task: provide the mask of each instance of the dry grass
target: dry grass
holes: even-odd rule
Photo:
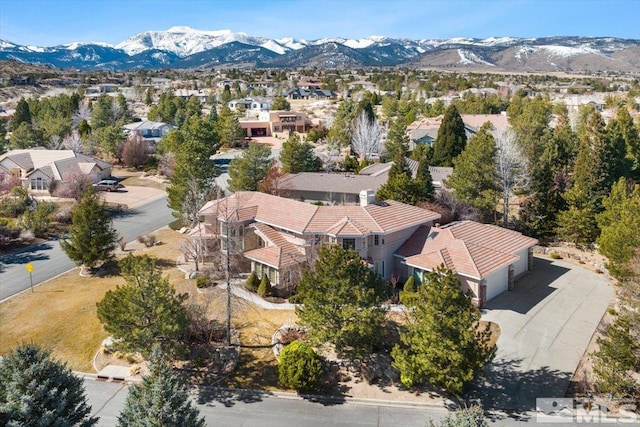
[[[115,289],[117,285],[124,283],[120,276],[90,277],[80,277],[78,268],[35,288],[34,293],[25,292],[0,305],[0,354],[4,354],[17,345],[24,343],[34,343],[51,350],[56,358],[66,361],[73,370],[93,372],[92,360],[102,341],[107,335],[96,316],[96,302],[100,301],[108,290]],[[155,233],[162,244],[153,248],[135,250],[136,254],[147,253],[159,259],[162,267],[166,269],[174,265],[177,253],[172,244],[184,237],[168,228]],[[174,271],[166,270],[178,290],[182,292],[190,288],[183,276]]]
[[[131,186],[146,187],[153,188],[161,190],[166,190],[169,184],[162,182],[150,177],[132,176],[122,181],[121,183],[126,186]]]

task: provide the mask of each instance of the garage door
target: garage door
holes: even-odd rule
[[[487,294],[487,301],[489,301],[502,293],[507,291],[508,287],[508,271],[506,267],[493,273],[486,277]]]

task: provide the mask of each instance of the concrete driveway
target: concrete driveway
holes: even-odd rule
[[[159,199],[166,196],[166,192],[155,188],[136,186],[127,186],[122,189],[112,192],[103,191],[98,193],[108,204],[113,205],[119,204],[124,205],[129,209],[133,209]]]
[[[482,318],[498,323],[501,329],[496,357],[486,369],[485,381],[478,381],[467,397],[481,399],[486,408],[520,411],[535,410],[535,398],[564,396],[570,380],[614,294],[612,286],[603,276],[576,265],[544,258],[535,258],[534,270],[516,282],[515,290],[505,293],[488,303]]]

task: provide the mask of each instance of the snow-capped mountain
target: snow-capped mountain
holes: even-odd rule
[[[247,45],[260,46],[279,54],[285,54],[289,49],[276,41],[268,38],[250,36],[245,33],[235,33],[229,30],[205,31],[198,30],[183,26],[174,26],[165,31],[147,31],[129,38],[114,47],[123,50],[130,55],[136,54],[151,49],[164,50],[175,54],[180,57],[184,57],[212,49],[222,45],[234,42],[239,42]]]
[[[477,68],[510,71],[561,71],[584,72],[609,71],[640,71],[640,41],[607,37],[556,37],[534,38],[492,37],[483,39],[467,38],[435,39],[396,39],[383,36],[374,36],[358,39],[335,37],[312,40],[298,39],[291,37],[272,39],[229,30],[204,31],[182,26],[176,26],[164,31],[146,31],[133,36],[114,46],[97,42],[78,42],[52,47],[24,46],[0,39],[0,58],[76,69],[136,69],[168,67],[182,68],[205,67],[228,64],[246,67],[322,67],[326,68],[399,66],[418,67],[439,67],[467,69]]]

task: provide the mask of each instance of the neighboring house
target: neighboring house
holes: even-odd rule
[[[111,165],[101,160],[68,150],[27,149],[28,150],[12,150],[0,156],[0,181],[9,176],[14,176],[20,178],[25,188],[34,191],[46,191],[55,183],[68,184],[83,178],[94,183],[111,175]]]
[[[286,92],[284,96],[290,99],[336,99],[336,94],[329,90],[324,90],[317,87],[305,88],[299,87],[294,88]]]
[[[240,120],[239,124],[245,131],[247,137],[252,137],[271,136],[276,133],[294,132],[303,133],[307,132],[312,126],[311,120],[307,117],[306,113],[293,111],[260,111],[257,120]]]
[[[200,211],[205,226],[197,228],[190,234],[193,239],[220,239],[223,252],[229,247],[226,240],[230,236],[237,238],[244,257],[251,261],[251,270],[260,275],[267,274],[276,288],[283,294],[291,290],[295,284],[304,265],[320,244],[338,244],[355,250],[383,279],[391,279],[393,254],[420,226],[429,226],[441,216],[431,211],[393,201],[375,203],[375,193],[365,190],[360,205],[344,206],[320,206],[258,192],[238,192],[225,198],[208,202]]]
[[[360,200],[360,191],[364,188],[376,191],[388,180],[388,174],[394,162],[376,163],[362,169],[359,174],[347,173],[304,172],[296,174],[286,174],[277,180],[275,190],[279,195],[293,199],[334,204],[358,204]],[[454,170],[450,167],[429,167],[435,189],[445,188],[444,181]],[[418,162],[408,158],[406,160],[414,178],[417,172]]]
[[[130,123],[123,126],[128,135],[139,136],[147,143],[148,150],[150,153],[155,152],[156,146],[160,139],[168,134],[170,130],[174,128],[173,126],[162,122],[155,122],[147,120],[142,120],[144,121]]]
[[[409,151],[413,151],[418,145],[425,144],[432,146],[437,138],[438,132],[443,118],[442,114],[441,116],[429,118],[424,118],[416,121],[407,126],[407,134],[409,137]],[[508,130],[510,127],[506,113],[502,114],[463,114],[461,115],[465,128],[465,132],[467,139],[475,135],[484,124],[490,122],[494,130],[499,132]]]
[[[233,100],[228,103],[228,107],[232,110],[237,111],[268,111],[273,103],[273,99],[264,97],[245,97],[247,98],[237,99]]]
[[[173,93],[175,97],[178,97],[188,101],[192,96],[198,99],[200,103],[204,104],[209,96],[208,92],[201,90],[177,89],[175,89]]]
[[[514,280],[532,268],[532,248],[538,242],[515,231],[469,221],[456,222],[442,227],[432,225],[441,217],[438,213],[394,201],[376,202],[374,191],[363,190],[359,205],[345,206],[319,206],[258,192],[239,192],[225,198],[208,202],[199,212],[205,220],[189,234],[194,239],[218,239],[224,254],[231,248],[239,249],[243,257],[251,262],[251,270],[260,276],[266,274],[279,294],[285,295],[293,290],[303,269],[317,252],[318,245],[335,244],[355,250],[366,263],[385,280],[396,279],[402,282],[412,275],[422,284],[426,274],[443,264],[459,277],[462,291],[470,293],[475,304],[481,307],[494,297],[514,287]]]
[[[433,271],[443,264],[457,275],[464,292],[469,292],[475,304],[480,307],[501,293],[513,289],[515,279],[533,268],[533,246],[537,245],[537,240],[523,235],[518,232],[492,225],[483,224],[471,221],[460,221],[440,227],[421,227],[395,253],[394,271],[403,281],[412,274],[418,283],[424,282],[426,274]]]

